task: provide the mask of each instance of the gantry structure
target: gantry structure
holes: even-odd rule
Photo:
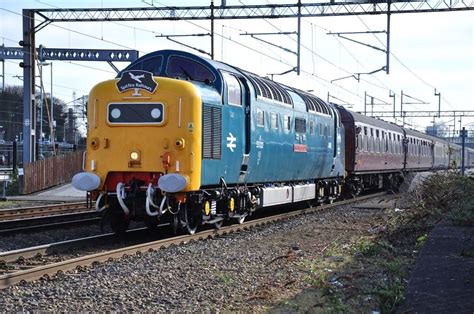
[[[55,9],[23,9],[23,40],[19,43],[22,47],[24,87],[23,116],[24,124],[23,160],[24,164],[35,160],[36,156],[35,146],[37,133],[35,129],[36,125],[36,105],[34,97],[35,85],[35,63],[37,56],[37,52],[35,44],[35,34],[52,23],[67,22],[101,22],[134,21],[169,21],[192,20],[208,20],[210,24],[211,50],[210,55],[214,58],[214,20],[259,19],[296,19],[296,33],[297,39],[295,71],[299,74],[301,67],[300,61],[301,51],[301,19],[311,17],[345,16],[364,15],[385,15],[387,19],[386,30],[386,43],[384,51],[386,55],[386,64],[380,69],[389,74],[390,36],[390,18],[392,14],[401,14],[474,10],[474,0],[459,0],[391,1],[368,0],[338,1],[333,0],[308,3],[303,3],[299,0],[293,3],[285,4],[239,5],[226,5],[225,0],[216,6],[212,0],[208,6],[168,6],[158,7],[150,0],[146,7],[126,8],[93,8],[85,9],[81,8]],[[54,54],[50,54],[49,60],[56,60]]]

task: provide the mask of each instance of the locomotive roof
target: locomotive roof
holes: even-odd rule
[[[317,112],[332,116],[335,107],[314,95],[295,88],[293,88],[266,78],[257,75],[220,61],[212,60],[184,51],[167,49],[153,52],[145,55],[136,60],[123,70],[118,73],[117,77],[121,77],[123,72],[130,69],[138,66],[153,58],[159,59],[161,55],[165,60],[170,56],[182,56],[188,58],[204,65],[212,72],[215,78],[211,83],[218,92],[222,93],[223,83],[219,70],[241,75],[246,77],[254,88],[256,96],[260,96],[266,98],[288,105],[294,106],[301,102],[305,105],[308,112]],[[169,76],[162,65],[156,67],[153,74],[157,76]],[[299,96],[302,101],[294,98]],[[163,60],[158,61],[163,63]]]

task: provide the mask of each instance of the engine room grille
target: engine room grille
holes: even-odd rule
[[[203,158],[210,159],[221,159],[221,135],[222,131],[221,114],[221,108],[207,106],[203,106],[203,124],[202,128],[203,132],[202,146],[203,152],[202,151]]]
[[[287,90],[279,84],[271,80],[264,78],[259,77],[248,72],[244,72],[247,76],[251,82],[255,89],[256,95],[264,98],[276,100],[276,101],[290,105],[292,105],[293,101]]]
[[[333,115],[330,109],[330,105],[325,102],[317,97],[308,93],[298,90],[295,89],[295,92],[302,98],[306,105],[307,109],[308,112],[314,111],[329,115]]]

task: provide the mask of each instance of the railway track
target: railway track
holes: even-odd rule
[[[192,241],[196,241],[215,237],[272,223],[338,206],[345,205],[386,195],[385,191],[335,203],[293,211],[262,218],[247,221],[239,225],[237,224],[223,227],[219,229],[205,230],[193,235],[184,235],[148,242],[142,243],[78,257],[62,261],[50,263],[45,265],[20,265],[25,259],[46,255],[54,251],[66,250],[79,245],[84,245],[90,243],[96,243],[97,240],[106,241],[113,239],[116,235],[110,234],[63,242],[26,249],[0,253],[0,260],[3,264],[2,268],[11,273],[6,273],[0,276],[0,290],[21,282],[36,280],[45,277],[52,276],[59,272],[63,272],[77,268],[92,265],[93,263],[104,262],[112,259],[116,259],[126,255],[131,255],[140,254],[152,250],[157,250],[168,247],[172,245],[181,245]],[[9,269],[9,263],[17,263],[18,267],[15,269]]]
[[[25,232],[48,228],[55,228],[66,225],[93,222],[100,219],[94,210],[88,208],[86,202],[79,202],[75,203],[69,203],[38,206],[0,210],[0,234]]]
[[[70,203],[56,204],[40,206],[22,207],[10,209],[6,209],[0,210],[0,221],[16,220],[21,219],[35,218],[48,216],[82,212],[92,210],[88,208],[86,202],[76,202],[74,203]]]

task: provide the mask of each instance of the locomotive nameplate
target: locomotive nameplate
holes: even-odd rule
[[[137,70],[132,70],[128,71],[124,71],[120,79],[116,84],[117,88],[119,92],[123,92],[129,90],[135,90],[139,89],[144,90],[152,94],[155,92],[158,85],[153,79],[153,73],[147,71]]]

